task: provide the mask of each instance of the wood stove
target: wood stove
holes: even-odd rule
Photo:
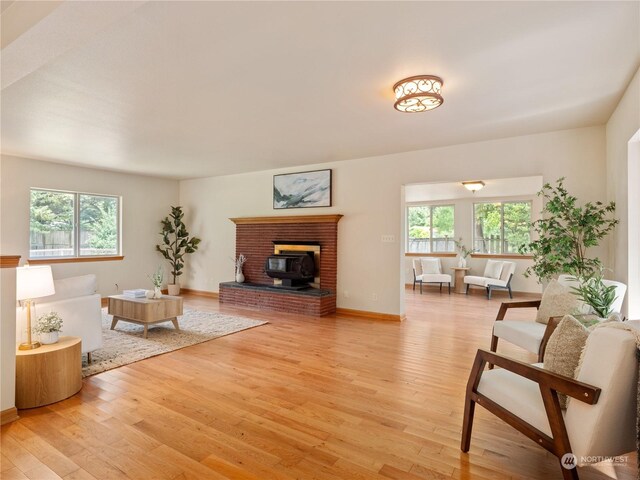
[[[318,288],[319,284],[319,266],[320,246],[318,242],[300,241],[279,241],[274,241],[274,254],[268,257],[265,262],[265,272],[269,277],[274,278],[274,286],[290,289],[302,289],[312,287]]]

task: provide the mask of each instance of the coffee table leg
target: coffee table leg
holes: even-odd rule
[[[143,338],[147,339],[148,333],[148,326],[146,323],[144,326]]]
[[[174,326],[176,331],[180,331],[180,330],[177,317],[175,317],[172,319],[171,320]]]
[[[117,325],[119,319],[118,318],[114,316],[111,325],[111,330],[114,330],[116,325]]]

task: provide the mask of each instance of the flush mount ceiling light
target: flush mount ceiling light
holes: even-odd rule
[[[477,191],[481,189],[486,185],[483,181],[466,181],[461,183],[463,184],[462,185],[469,190],[475,193]]]
[[[404,79],[396,83],[393,88],[397,99],[393,107],[399,111],[409,113],[416,113],[431,110],[440,106],[443,102],[443,98],[441,95],[441,90],[443,83],[442,79],[436,76],[428,75],[419,75]]]

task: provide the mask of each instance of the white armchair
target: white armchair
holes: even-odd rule
[[[441,292],[443,283],[448,283],[448,292],[450,295],[451,289],[451,275],[442,273],[442,267],[440,258],[436,257],[426,257],[424,258],[413,258],[413,274],[414,278],[413,285],[413,290],[415,291],[416,282],[420,284],[420,292],[422,295],[422,287],[423,283],[432,283],[440,285],[440,290]]]
[[[86,275],[54,280],[55,294],[47,297],[40,298],[35,304],[35,313],[36,317],[52,311],[59,313],[63,320],[62,334],[80,337],[82,341],[82,353],[87,353],[89,363],[91,352],[103,346],[102,330],[101,296],[97,292],[97,280],[95,274]],[[18,306],[17,315],[18,320],[17,341],[20,342],[23,334],[26,330],[26,315],[22,308]]]
[[[499,339],[506,341],[538,355],[538,361],[542,361],[546,342],[557,324],[553,322],[546,324],[537,322],[533,319],[524,321],[512,320],[504,320],[508,310],[515,308],[540,308],[542,300],[526,300],[528,301],[502,302],[494,324],[490,349],[496,353]],[[614,313],[620,313],[626,291],[626,284],[609,280],[604,280],[605,285],[616,285],[616,299],[612,307]],[[570,287],[578,284],[568,275],[560,275],[557,282],[564,287]],[[569,311],[552,311],[550,315],[561,316],[575,312]]]
[[[578,479],[577,466],[588,464],[589,458],[622,455],[634,450],[636,437],[636,391],[638,383],[635,334],[619,328],[601,327],[591,332],[584,351],[582,363],[576,379],[556,374],[535,365],[530,365],[483,350],[478,350],[467,385],[461,446],[463,453],[469,450],[475,403],[479,404],[555,455],[559,459],[564,479]],[[558,392],[571,397],[566,411],[561,410],[558,400]],[[486,363],[497,365],[503,368],[484,371]]]
[[[492,290],[497,289],[508,289],[509,297],[513,298],[511,287],[511,281],[514,274],[516,266],[515,262],[488,260],[485,269],[483,276],[478,276],[468,275],[463,278],[466,285],[466,293],[468,294],[470,286],[477,286],[486,289],[487,299],[491,299]]]

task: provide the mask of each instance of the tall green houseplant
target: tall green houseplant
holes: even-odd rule
[[[544,197],[545,204],[542,213],[542,218],[532,223],[532,227],[538,235],[538,239],[524,245],[519,249],[520,253],[533,255],[534,264],[523,273],[527,277],[534,274],[541,280],[549,279],[556,274],[568,273],[580,278],[589,278],[600,272],[602,265],[600,259],[587,257],[587,249],[598,246],[601,240],[613,230],[620,221],[613,217],[615,210],[615,203],[589,202],[580,206],[576,197],[569,194],[564,185],[564,177],[558,179],[555,186],[546,183],[537,195]]]
[[[162,254],[164,258],[170,262],[174,288],[170,289],[169,294],[178,294],[177,277],[183,274],[182,270],[184,266],[184,255],[194,253],[198,248],[201,239],[195,236],[191,237],[183,221],[184,214],[181,206],[173,207],[172,205],[170,215],[161,220],[162,230],[160,233],[162,237],[162,244],[156,245],[156,250]]]

